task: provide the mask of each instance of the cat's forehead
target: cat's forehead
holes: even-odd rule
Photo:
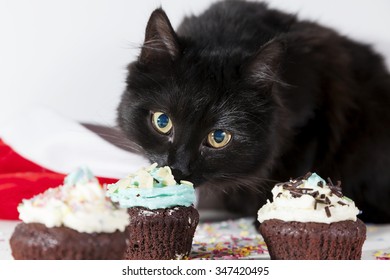
[[[214,111],[223,104],[223,99],[218,92],[211,88],[189,82],[188,83],[174,84],[162,89],[162,93],[160,97],[160,105],[164,104],[164,107],[172,113],[178,116],[190,116],[194,117],[208,113],[206,112]]]
[[[162,89],[161,94],[158,99],[159,101],[154,105],[157,107],[161,106],[161,110],[170,115],[170,117],[178,123],[185,125],[202,124],[202,127],[214,126],[216,124],[222,122],[226,123],[230,121],[233,122],[235,121],[228,116],[236,115],[235,116],[241,115],[246,111],[247,107],[240,99],[239,94],[225,89],[219,89],[214,87],[210,87],[206,85],[202,86],[199,84],[194,85],[190,83],[184,84],[179,84],[175,83],[175,84]]]
[[[210,79],[215,83],[222,80],[226,85],[239,79],[240,79],[240,67],[244,59],[247,55],[245,53],[234,48],[230,49],[228,48],[223,50],[210,47],[199,48],[195,46],[188,49],[177,63],[175,66],[178,70],[177,74],[185,76],[191,75],[197,77],[202,77],[206,81]]]

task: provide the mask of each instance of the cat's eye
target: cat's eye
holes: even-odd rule
[[[207,142],[211,147],[216,148],[221,148],[227,145],[230,141],[232,137],[231,133],[225,130],[218,129],[209,133],[207,138]]]
[[[173,125],[172,126],[172,122],[170,119],[168,115],[162,112],[156,112],[152,114],[152,123],[155,129],[160,133],[164,134],[168,134],[171,130]]]

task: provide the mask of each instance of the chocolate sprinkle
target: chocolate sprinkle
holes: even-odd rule
[[[301,196],[307,194],[311,196],[315,199],[314,207],[315,211],[317,208],[317,204],[320,203],[327,205],[324,207],[327,217],[331,217],[330,207],[334,206],[328,196],[324,194],[320,195],[319,191],[316,191],[312,188],[304,188],[306,187],[299,188],[299,186],[303,185],[303,181],[308,179],[313,173],[309,172],[305,175],[292,180],[291,178],[289,182],[279,183],[278,186],[282,186],[283,189],[289,191],[292,197],[296,198]],[[326,185],[330,188],[330,196],[335,195],[341,198],[343,195],[341,189],[341,181],[337,181],[337,185],[334,185],[331,179],[328,176],[327,183],[321,180],[317,182],[317,186],[322,188]],[[346,205],[343,201],[337,201],[341,205]],[[280,197],[283,193],[279,193],[276,197]]]
[[[344,206],[344,205],[348,205],[347,204],[341,201],[338,201],[337,203]]]
[[[299,188],[299,190],[306,191],[310,191],[314,189],[310,188]]]
[[[317,204],[318,203],[327,204],[325,200],[316,199]]]
[[[332,193],[341,198],[342,196],[343,198],[343,194],[339,191],[335,190],[331,190],[332,192]]]
[[[320,194],[318,193],[320,192],[316,191],[309,194],[315,198]]]
[[[313,174],[311,172],[307,172],[309,173],[305,173],[307,174],[303,176],[303,179],[306,180]]]
[[[304,194],[300,192],[299,191],[291,190],[290,190],[291,195],[294,197],[300,197]]]
[[[329,187],[331,191],[331,195],[334,194],[339,197],[343,197],[343,195],[341,191],[341,181],[337,181],[337,185],[334,185],[330,178],[326,179],[328,180]]]
[[[294,188],[298,187],[300,185],[304,183],[301,181],[297,181],[291,184],[293,185],[290,185]]]
[[[328,206],[324,206],[326,207],[324,208],[327,216],[328,218],[331,217],[331,213]]]
[[[294,179],[290,179],[290,181],[302,181],[303,180],[303,176],[301,176],[296,178],[293,180]]]

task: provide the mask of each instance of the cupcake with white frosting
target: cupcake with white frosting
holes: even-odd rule
[[[122,208],[127,208],[130,215],[130,225],[128,226],[129,238],[129,244],[123,259],[180,259],[188,257],[191,250],[193,237],[199,220],[199,216],[198,211],[194,208],[195,192],[192,183],[185,181],[176,182],[169,167],[157,167],[156,163],[149,167],[141,169],[114,184],[108,185],[107,194],[111,199],[119,204]]]
[[[129,223],[129,217],[125,209],[121,209],[112,202],[106,195],[105,191],[97,180],[87,168],[80,168],[65,178],[64,184],[56,188],[51,188],[40,194],[30,199],[26,199],[18,206],[19,218],[24,222],[17,226],[10,240],[12,254],[15,259],[121,259],[126,245],[126,228]]]
[[[362,221],[357,218],[359,211],[354,202],[342,194],[340,180],[335,186],[329,178],[327,182],[315,173],[309,173],[302,177],[278,184],[272,189],[273,202],[268,201],[258,212],[258,219],[261,224],[259,229],[268,247],[271,259],[361,259],[362,246],[366,237],[366,227]]]

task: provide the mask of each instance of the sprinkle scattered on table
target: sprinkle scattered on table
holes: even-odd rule
[[[386,252],[382,250],[381,250],[374,252],[374,257],[375,255],[376,259],[381,260],[390,260],[390,251]]]
[[[251,219],[240,219],[236,220],[231,220],[213,223],[201,223],[196,230],[190,259],[269,259],[267,248],[260,234],[258,234],[253,224]]]

